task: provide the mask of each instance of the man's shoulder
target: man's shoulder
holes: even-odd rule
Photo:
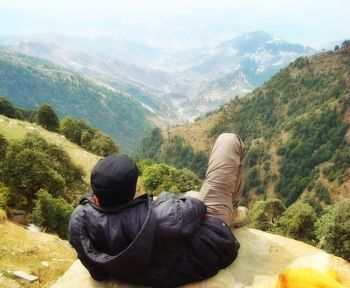
[[[180,201],[185,202],[189,202],[193,204],[194,205],[199,205],[204,206],[205,204],[200,200],[194,197],[182,194],[175,194],[171,192],[163,191],[157,196],[153,197],[153,204],[157,205],[158,204],[164,202],[172,203]]]

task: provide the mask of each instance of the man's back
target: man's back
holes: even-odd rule
[[[111,276],[126,282],[157,287],[171,287],[204,279],[214,275],[221,269],[229,265],[236,258],[239,246],[226,224],[214,217],[205,218],[206,207],[202,201],[189,197],[180,198],[170,193],[162,193],[156,202],[146,195],[137,198],[124,205],[106,208],[97,206],[91,199],[87,198],[84,204],[77,208],[70,221],[70,242],[76,249],[80,259],[95,279],[100,280]]]

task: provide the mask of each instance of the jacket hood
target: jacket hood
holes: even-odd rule
[[[135,275],[139,271],[143,271],[150,263],[156,224],[152,211],[152,203],[151,196],[147,195],[143,195],[126,204],[110,207],[102,207],[95,204],[90,197],[83,198],[87,203],[84,210],[83,223],[81,239],[82,247],[88,259],[98,267],[102,268],[110,272],[111,275],[115,275],[120,279],[129,278],[131,274]],[[117,223],[124,214],[127,218],[128,212],[135,213],[138,209],[140,213],[145,213],[145,216],[140,216],[144,223],[129,223],[134,225],[129,225],[126,227],[117,227],[120,225],[113,225],[113,223]],[[113,256],[107,252],[109,247],[104,247],[104,241],[93,239],[91,235],[99,235],[100,232],[106,231],[108,229],[107,235],[108,239],[106,243],[115,243],[114,251],[118,251]],[[118,235],[123,234],[122,230],[135,229],[132,226],[140,227],[138,231],[131,231],[135,237],[127,243],[123,239],[117,242],[113,239]],[[93,225],[90,223],[98,223]]]

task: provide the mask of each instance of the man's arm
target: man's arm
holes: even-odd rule
[[[84,250],[82,246],[82,241],[84,241],[81,236],[83,235],[83,224],[84,206],[79,204],[72,214],[70,219],[68,228],[69,234],[69,242],[75,249],[78,255],[78,257],[81,262],[88,271],[93,279],[99,281],[103,280],[109,277],[109,274],[103,270],[93,265],[86,256]]]
[[[186,236],[192,233],[198,229],[203,219],[206,212],[206,206],[202,201],[192,197],[186,196],[178,196],[171,193],[166,192],[162,192],[158,198],[155,203],[154,210],[153,210],[157,217],[158,221],[158,227],[161,233],[163,232],[168,235],[177,236]]]

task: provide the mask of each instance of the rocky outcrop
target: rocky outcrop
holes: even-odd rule
[[[340,282],[346,287],[350,287],[350,264],[341,258],[334,256],[314,247],[301,242],[280,236],[271,234],[257,230],[244,227],[233,231],[241,245],[240,253],[236,261],[230,266],[222,271],[214,277],[202,282],[186,285],[187,288],[204,287],[216,288],[260,287],[267,288],[276,286],[278,276],[286,267],[307,267],[314,268],[320,271],[331,269],[337,272]],[[65,274],[52,286],[53,288],[76,287],[94,288],[111,287],[130,288],[134,286],[115,281],[95,282],[89,275],[87,271],[78,260],[77,260]]]

